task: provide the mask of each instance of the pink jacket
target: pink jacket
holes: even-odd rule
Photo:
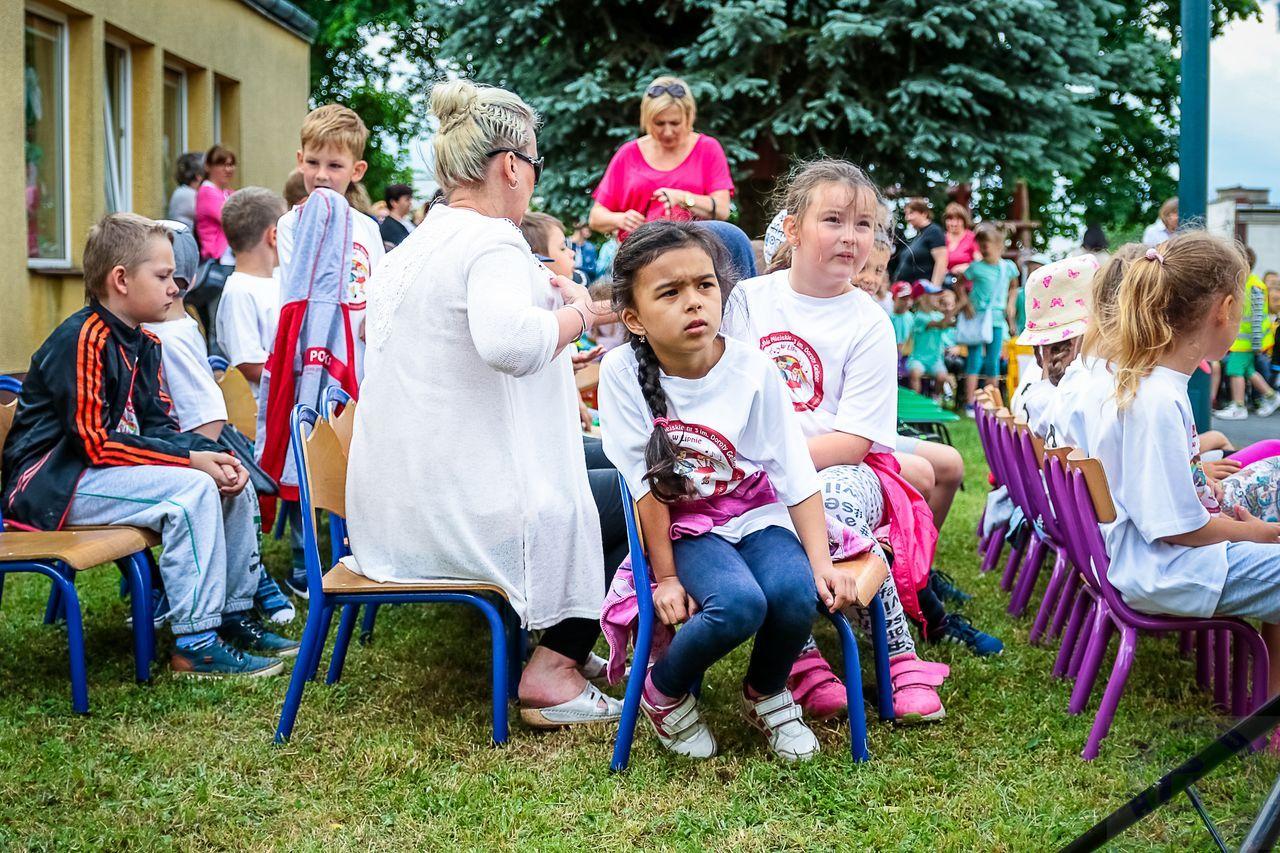
[[[927,584],[935,553],[938,535],[930,509],[922,496],[901,475],[899,462],[889,453],[870,453],[864,460],[880,480],[884,501],[882,527],[876,531],[877,538],[887,539],[893,551],[892,574],[899,597],[907,614],[920,622],[925,622],[916,593]]]
[[[219,259],[228,248],[228,243],[221,224],[221,212],[226,201],[233,192],[229,189],[218,189],[211,181],[204,181],[197,190],[195,230],[200,249],[200,259]]]

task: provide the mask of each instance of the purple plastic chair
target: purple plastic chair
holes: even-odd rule
[[[1012,467],[1020,482],[1029,517],[1039,522],[1039,528],[1032,531],[1031,545],[1013,591],[1008,611],[1013,617],[1022,615],[1030,601],[1040,574],[1045,556],[1051,552],[1054,556],[1054,567],[1029,635],[1030,643],[1037,643],[1050,626],[1050,618],[1058,609],[1059,597],[1070,571],[1069,561],[1063,542],[1064,538],[1053,507],[1048,496],[1042,468],[1044,452],[1042,442],[1034,436],[1025,423],[1015,423],[1012,430]]]
[[[1014,463],[1015,456],[1013,432],[1013,416],[1006,410],[1002,410],[995,415],[992,430],[997,459],[1002,471],[1002,480],[1014,505],[1022,511],[1027,521],[1036,518],[1024,491],[1021,477],[1017,474]],[[1000,584],[1001,589],[1012,592],[1015,580],[1028,550],[1028,546],[1034,535],[1030,524],[1026,524],[1021,529],[1010,550]]]
[[[983,406],[978,406],[975,412],[975,420],[981,445],[997,487],[1004,485],[1004,461],[995,443],[994,432],[995,423],[994,410]],[[993,570],[1002,550],[1008,527],[1007,523],[998,524],[989,535],[984,537],[982,532],[985,521],[985,510],[979,522],[978,530],[979,540],[979,553],[982,558],[980,571],[986,573]]]
[[[1107,736],[1134,659],[1139,631],[1149,632],[1194,631],[1209,635],[1217,632],[1222,639],[1216,644],[1214,660],[1217,672],[1215,694],[1223,705],[1229,700],[1234,713],[1243,716],[1259,708],[1266,699],[1268,683],[1268,653],[1260,634],[1244,621],[1228,617],[1192,618],[1138,613],[1126,605],[1106,577],[1110,562],[1099,524],[1114,521],[1116,514],[1101,464],[1077,451],[1068,456],[1068,473],[1065,479],[1065,496],[1076,520],[1071,534],[1078,534],[1080,556],[1088,555],[1084,576],[1087,583],[1096,584],[1097,595],[1088,637],[1072,697],[1071,713],[1079,713],[1085,705],[1113,632],[1120,635],[1116,658],[1082,756],[1087,761],[1098,756],[1101,741]]]

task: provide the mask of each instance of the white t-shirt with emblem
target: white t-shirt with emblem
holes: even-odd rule
[[[772,525],[794,530],[787,509],[820,491],[820,484],[799,425],[789,414],[790,400],[773,364],[750,346],[726,338],[723,356],[702,379],[688,379],[660,374],[660,384],[668,400],[667,433],[678,448],[677,471],[688,479],[702,498],[731,494],[745,478],[763,470],[776,492],[780,501],[753,509],[711,530],[732,543]],[[641,392],[634,352],[629,345],[611,350],[602,361],[598,395],[604,452],[622,474],[636,500],[649,493],[643,452],[652,432],[654,418]]]
[[[872,452],[893,452],[897,438],[897,351],[893,329],[889,318],[866,292],[856,288],[836,297],[820,298],[799,294],[790,286],[788,269],[740,282],[730,296],[725,312],[724,331],[729,335],[757,347],[773,359],[791,393],[792,403],[807,438],[837,431],[860,436],[872,442]]]
[[[371,274],[383,257],[385,252],[378,224],[373,218],[350,208],[347,214],[351,217],[352,249],[352,265],[348,283],[347,302],[362,318],[366,300],[365,287]],[[285,274],[292,259],[295,234],[302,205],[298,205],[285,213],[277,222],[277,245],[281,282],[285,281]]]
[[[143,323],[144,328],[156,335],[161,341],[161,354],[165,390],[172,402],[171,413],[178,423],[181,431],[188,432],[207,423],[228,420],[224,398],[210,368],[205,340],[196,321],[187,315],[180,318],[158,323]]]

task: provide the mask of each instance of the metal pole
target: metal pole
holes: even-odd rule
[[[1280,777],[1278,777],[1265,803],[1241,848],[1241,853],[1260,853],[1274,849],[1280,837]]]
[[[1207,163],[1208,145],[1210,0],[1183,0],[1181,7],[1181,76],[1179,118],[1179,218],[1181,223],[1203,223],[1207,207]],[[1198,370],[1193,372],[1188,391],[1197,428],[1201,433],[1211,428],[1208,375]]]

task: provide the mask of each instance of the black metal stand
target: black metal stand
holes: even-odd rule
[[[1241,853],[1260,853],[1273,850],[1280,839],[1280,778],[1277,779],[1265,803],[1241,848]]]

